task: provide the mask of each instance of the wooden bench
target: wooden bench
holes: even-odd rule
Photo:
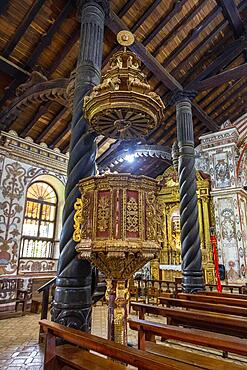
[[[227,298],[226,297],[212,296],[200,294],[195,294],[179,293],[177,296],[178,299],[185,299],[193,301],[210,303],[227,305],[239,307],[247,308],[247,300],[243,299]]]
[[[181,307],[186,309],[203,310],[201,311],[215,312],[239,316],[247,317],[247,309],[245,308],[233,306],[203,302],[203,303],[195,301],[187,300],[173,298],[163,297],[163,296],[158,298],[160,303],[160,304],[165,305],[169,308],[170,307]]]
[[[181,325],[189,327],[194,328],[220,333],[227,334],[231,333],[231,335],[244,338],[247,338],[247,320],[242,317],[238,317],[231,315],[222,314],[209,312],[203,312],[197,311],[196,314],[192,311],[188,311],[179,309],[159,307],[153,305],[149,305],[140,303],[134,303],[134,302],[130,304],[134,310],[139,312],[139,319],[145,319],[145,314],[150,313],[155,315],[159,315],[167,318],[167,323],[170,325]]]
[[[219,358],[211,357],[206,354],[194,353],[190,351],[162,345],[153,342],[155,336],[160,336],[164,338],[206,347],[212,348],[226,352],[231,352],[243,356],[247,356],[247,340],[220,334],[214,334],[214,340],[212,340],[212,335],[207,332],[199,330],[176,327],[164,324],[160,324],[138,319],[129,319],[129,327],[133,330],[138,330],[138,348],[153,353],[158,354],[167,358],[175,358],[181,361],[198,366],[198,369],[209,369],[213,370],[218,369],[230,370],[245,369],[247,368],[247,363],[239,365]]]
[[[228,298],[232,298],[244,300],[247,300],[247,295],[245,294],[244,294],[225,292],[220,293],[215,291],[202,291],[204,292],[199,292],[196,294],[211,296],[224,297]]]
[[[54,323],[47,320],[42,320],[39,322],[46,335],[45,353],[44,364],[44,370],[61,370],[67,366],[71,369],[88,370],[98,370],[102,369],[109,370],[119,370],[126,369],[126,363],[143,370],[195,370],[199,367],[175,360],[170,358],[166,358],[122,345],[113,342],[102,338]],[[62,346],[56,347],[56,336],[69,343]],[[101,357],[103,355],[107,356],[108,358]],[[119,361],[114,363],[113,359]],[[88,352],[93,350],[94,353]],[[71,345],[79,346],[79,348]],[[102,355],[95,354],[96,352]]]
[[[244,294],[245,288],[245,286],[243,285],[230,285],[222,284],[222,289],[224,293],[232,293],[236,290],[238,290],[239,294]],[[217,289],[217,285],[215,284],[205,284],[205,285],[206,290],[215,291],[216,293]]]

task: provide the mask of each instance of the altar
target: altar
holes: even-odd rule
[[[181,253],[180,230],[179,201],[179,191],[178,176],[173,167],[170,167],[160,176],[157,179],[162,186],[159,196],[159,200],[163,213],[163,235],[162,248],[159,259],[151,262],[151,273],[152,279],[174,281],[178,277],[182,277],[181,266]],[[201,245],[204,276],[206,284],[215,284],[215,276],[213,260],[213,253],[210,238],[210,227],[215,226],[213,203],[210,194],[210,181],[209,176],[201,171],[196,171],[197,185],[198,209],[200,232],[200,239]]]

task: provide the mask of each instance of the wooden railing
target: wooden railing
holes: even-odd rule
[[[50,292],[51,289],[55,284],[56,277],[53,278],[38,289],[38,293],[42,293],[42,297],[41,316],[41,320],[46,319],[47,319],[49,302]],[[43,327],[40,327],[39,336],[39,343],[42,343],[44,339],[42,328]]]
[[[165,292],[168,293],[172,293],[176,294],[178,292],[182,290],[181,285],[182,279],[180,278],[176,278],[175,281],[153,280],[144,279],[142,280],[136,279],[132,280],[132,285],[131,283],[130,288],[137,287],[138,289],[138,294],[139,296],[143,296],[147,295],[147,292],[149,288],[156,288],[160,295],[161,294]],[[246,294],[247,289],[247,285],[228,285],[224,284],[223,286],[222,284],[223,292],[229,292],[233,293],[235,292],[241,294]],[[211,284],[206,284],[204,288],[208,291],[217,291],[217,285]]]

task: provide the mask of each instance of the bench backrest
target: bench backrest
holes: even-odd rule
[[[159,356],[142,351],[122,345],[88,333],[83,332],[54,323],[47,320],[40,320],[40,324],[46,334],[46,340],[45,361],[49,361],[56,352],[55,339],[58,337],[71,344],[102,354],[120,362],[132,365],[144,370],[194,370],[197,369],[193,366],[185,364],[181,368],[181,363],[175,360],[163,358]]]
[[[244,300],[247,300],[247,296],[246,294],[232,293],[228,292],[224,292],[220,293],[216,291],[204,291],[197,294],[204,295],[215,296],[228,298],[232,298]]]
[[[186,299],[194,301],[205,302],[211,303],[228,305],[242,307],[247,308],[247,300],[243,299],[227,298],[229,297],[214,296],[199,294],[194,294],[181,293],[177,294],[177,299]]]
[[[129,326],[132,330],[136,330],[145,334],[157,336],[160,336],[164,338],[176,340],[193,344],[213,348],[224,351],[239,354],[245,356],[247,355],[247,340],[227,335],[213,333],[215,334],[213,336],[214,340],[212,340],[212,334],[204,331],[179,327],[158,323],[148,321],[139,319],[128,319]],[[145,338],[139,337],[139,345],[141,349],[145,350]]]
[[[136,303],[132,302],[131,305],[134,311],[139,311],[139,318],[144,319],[146,313],[156,314],[167,318],[169,324],[178,325],[183,325],[191,327],[215,332],[228,334],[231,333],[232,335],[247,338],[247,319],[230,315],[208,312],[196,312],[183,310],[179,309],[159,307],[140,303]]]
[[[174,307],[180,307],[193,309],[205,311],[210,312],[217,312],[222,313],[239,316],[247,317],[247,308],[218,304],[203,302],[199,302],[195,301],[187,300],[172,298],[162,296],[158,298],[161,304],[166,304],[167,307],[173,306]]]

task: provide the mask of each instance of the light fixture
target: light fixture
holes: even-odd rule
[[[135,154],[131,153],[133,154],[128,154],[123,158],[130,163],[133,163],[135,158]]]

